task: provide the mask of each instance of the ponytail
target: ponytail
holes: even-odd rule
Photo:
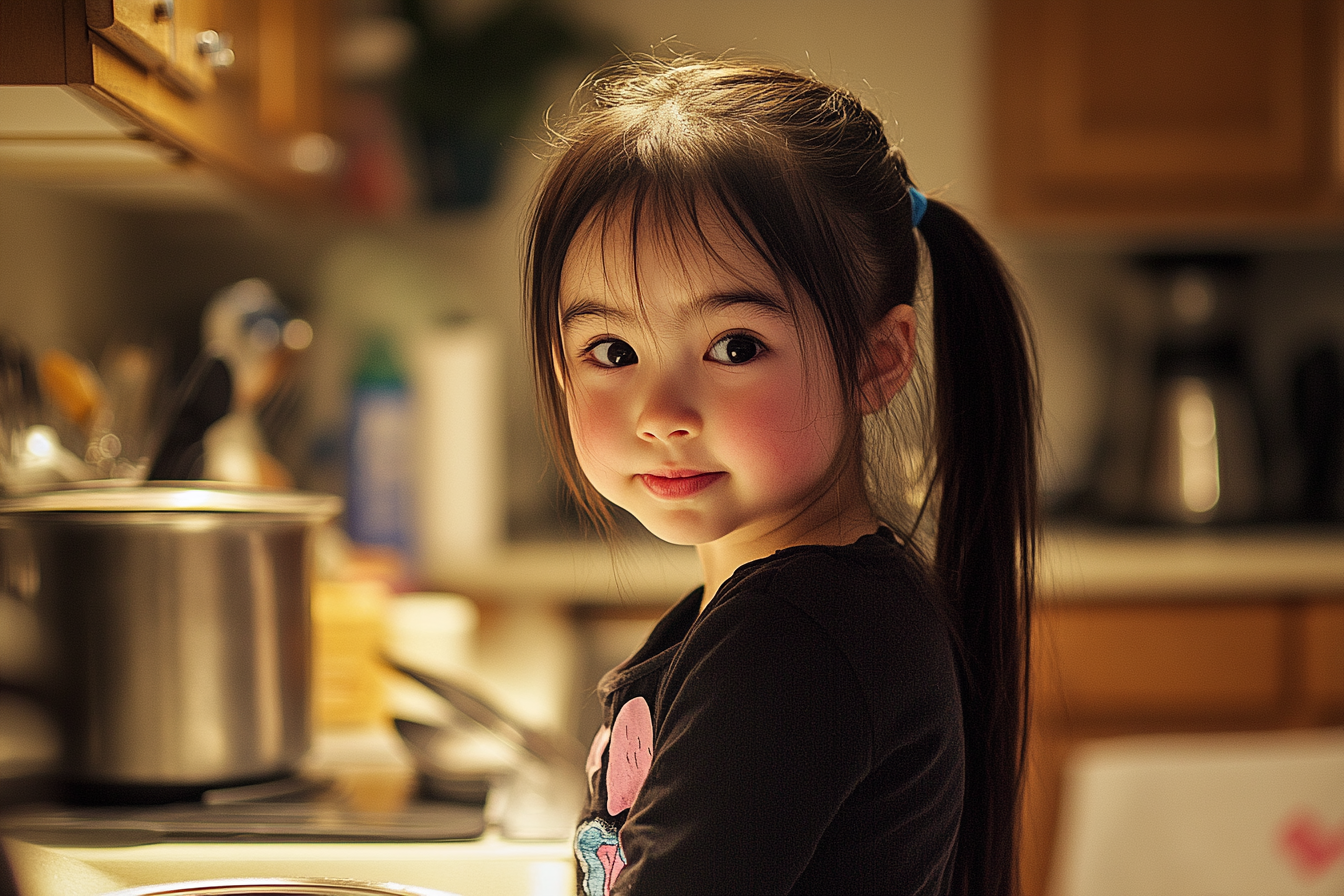
[[[997,254],[965,218],[946,205],[931,199],[918,229],[927,244],[933,274],[934,432],[940,498],[934,563],[961,640],[963,721],[966,753],[965,797],[952,892],[988,896],[1012,893],[1017,882],[1017,822],[1023,776],[1027,724],[1030,623],[1037,536],[1037,483],[1036,450],[1038,405],[1033,348],[1016,296]]]

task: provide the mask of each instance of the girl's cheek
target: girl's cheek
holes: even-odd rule
[[[720,406],[719,419],[734,424],[740,451],[765,470],[774,470],[790,476],[803,475],[829,465],[834,451],[838,446],[838,426],[829,408],[820,407],[817,396],[807,394],[800,384],[786,382],[726,399]]]
[[[576,388],[568,401],[568,412],[572,437],[581,462],[602,461],[619,435],[624,415],[620,402],[613,397],[600,391]]]

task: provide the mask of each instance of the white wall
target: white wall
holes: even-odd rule
[[[705,53],[739,52],[811,71],[825,80],[851,88],[886,120],[890,137],[899,141],[910,163],[912,176],[927,192],[947,187],[947,199],[974,211],[985,207],[982,119],[983,8],[980,0],[834,0],[830,2],[770,2],[766,0],[569,0],[575,11],[626,36],[622,51],[646,53],[666,41]]]
[[[0,327],[20,335],[38,351],[57,348],[81,354],[100,346],[103,333],[116,322],[110,282],[118,278],[119,266],[113,243],[112,221],[106,215],[53,192],[0,179]]]

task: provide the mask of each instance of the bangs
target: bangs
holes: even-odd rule
[[[748,273],[737,270],[741,263],[730,260],[722,250],[726,241],[760,260],[773,275],[787,307],[797,324],[799,301],[807,301],[804,291],[790,270],[769,250],[753,220],[742,211],[740,205],[726,189],[708,190],[703,182],[693,185],[693,177],[662,178],[644,169],[615,187],[589,210],[574,238],[596,238],[604,260],[614,245],[627,255],[630,268],[634,273],[636,306],[642,306],[640,253],[653,250],[685,268],[687,251],[709,258],[723,269],[747,279]]]

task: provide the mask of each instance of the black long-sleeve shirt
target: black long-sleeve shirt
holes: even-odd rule
[[[580,894],[652,894],[837,893],[925,894],[946,892],[962,806],[964,755],[956,661],[947,627],[917,566],[886,529],[845,546],[792,547],[738,569],[701,613],[699,588],[669,611],[633,657],[605,676],[599,687],[606,721],[594,742],[589,762],[590,801],[575,839]]]

